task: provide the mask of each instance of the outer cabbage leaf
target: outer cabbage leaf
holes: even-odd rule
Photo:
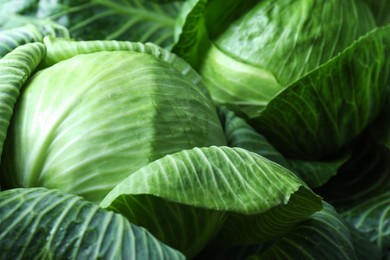
[[[196,259],[296,259],[376,259],[380,259],[380,253],[377,247],[370,242],[359,232],[345,223],[330,204],[324,202],[324,207],[321,211],[317,212],[303,221],[298,225],[290,230],[282,237],[273,241],[261,244],[255,244],[247,246],[227,247],[208,247],[199,254]]]
[[[3,145],[5,140],[15,104],[19,96],[20,91],[22,87],[44,57],[45,53],[45,48],[43,44],[39,43],[30,43],[17,48],[0,59],[0,137],[0,155],[3,150]]]
[[[224,107],[219,107],[219,114],[227,141],[228,146],[233,147],[240,147],[259,154],[287,168],[293,172],[305,182],[309,187],[314,188],[319,187],[327,182],[332,176],[336,175],[338,170],[349,158],[349,153],[346,153],[338,158],[328,161],[311,161],[287,159],[269,143],[267,139],[259,133],[242,118],[238,116],[232,111]]]
[[[218,147],[213,146],[208,148],[195,148],[191,150],[185,150],[162,158],[142,168],[119,184],[111,191],[101,203],[102,207],[119,212],[135,224],[145,227],[160,240],[183,252],[189,257],[193,256],[202,249],[209,240],[221,229],[222,234],[217,241],[229,244],[244,243],[251,241],[265,241],[279,236],[303,219],[322,208],[322,201],[293,174],[286,169],[256,154],[240,148]],[[237,233],[234,226],[241,227],[243,223],[247,224],[246,229]]]
[[[75,56],[42,70],[35,74],[24,89],[15,111],[4,154],[1,174],[9,187],[30,187],[39,186],[59,189],[66,192],[82,196],[92,201],[98,202],[118,183],[138,169],[152,161],[174,152],[199,146],[224,145],[225,140],[215,107],[199,77],[188,64],[154,45],[124,44],[128,47],[136,46],[141,50],[121,51],[103,51]],[[111,42],[111,46],[123,46],[117,42]],[[89,46],[82,42],[75,46]],[[51,53],[49,45],[47,53]]]
[[[15,6],[13,12],[26,16],[41,19],[49,19],[69,28],[70,33],[73,38],[84,40],[123,40],[145,42],[153,42],[161,46],[169,48],[173,42],[173,34],[178,14],[182,5],[182,1],[159,1],[127,0],[123,1],[119,0],[95,0],[91,1],[87,0],[61,0],[49,1],[45,0],[30,4],[24,8],[16,8],[20,1],[12,1],[7,4],[8,8]],[[4,8],[0,7],[0,12],[7,12],[6,5]]]
[[[242,118],[238,116],[232,111],[224,107],[219,107],[218,111],[220,119],[221,120],[228,146],[231,147],[238,147],[243,148],[249,151],[254,152],[289,169],[291,167],[287,161],[282,154],[278,151],[269,143],[265,137],[260,134],[252,127]]]
[[[100,258],[121,259],[185,259],[181,253],[165,245],[152,236],[147,230],[132,224],[120,215],[105,211],[93,203],[85,201],[79,197],[60,193],[55,190],[49,190],[42,188],[31,188],[29,189],[16,189],[0,192],[0,258],[5,259],[96,259]]]
[[[375,27],[375,22],[369,9],[360,1],[277,1],[247,1],[243,4],[236,1],[204,0],[202,1],[192,1],[184,7],[186,11],[181,19],[181,28],[177,30],[178,41],[173,50],[188,61],[200,71],[214,99],[219,103],[235,107],[235,110],[243,112],[250,117],[257,115],[278,92],[307,73],[326,62],[348,46],[359,37]]]
[[[389,257],[390,243],[390,216],[389,212],[390,188],[390,152],[383,147],[377,144],[368,136],[364,134],[354,146],[354,152],[351,158],[340,170],[337,176],[333,178],[325,185],[316,191],[332,203],[344,219],[366,235],[372,241],[380,248],[383,253]]]
[[[0,58],[6,54],[10,52],[17,47],[26,43],[35,42],[42,42],[44,36],[49,35],[55,36],[57,35],[66,36],[67,32],[65,28],[62,28],[62,30],[51,25],[39,25],[29,24],[24,26],[16,28],[0,31]]]
[[[372,122],[382,109],[386,95],[386,86],[390,73],[390,62],[387,58],[390,52],[389,45],[390,26],[376,29],[358,40],[351,46],[327,63],[321,66],[287,88],[272,100],[261,114],[252,121],[256,128],[279,150],[287,156],[295,158],[319,159],[333,155],[360,134]]]
[[[313,188],[317,188],[325,184],[331,178],[336,175],[338,171],[342,165],[347,162],[350,156],[349,153],[346,153],[333,160],[323,161],[315,161],[295,160],[291,159],[287,160],[290,166],[292,171],[306,183],[309,187]]]

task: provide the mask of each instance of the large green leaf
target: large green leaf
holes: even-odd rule
[[[0,59],[0,137],[0,155],[3,150],[3,145],[6,137],[11,118],[13,114],[14,106],[19,96],[20,91],[22,87],[27,80],[44,57],[45,53],[45,48],[43,44],[39,43],[30,43],[19,47],[14,50]]]
[[[185,259],[181,253],[165,245],[152,236],[147,230],[132,224],[118,214],[105,211],[93,203],[85,201],[81,198],[73,195],[62,194],[55,190],[49,190],[42,188],[31,188],[29,189],[16,189],[0,192],[0,258],[5,259]]]
[[[173,43],[173,34],[177,17],[182,5],[182,1],[168,1],[132,0],[95,0],[91,1],[87,0],[57,0],[55,1],[39,1],[39,3],[32,3],[24,8],[16,8],[13,11],[22,15],[43,19],[50,19],[59,23],[68,28],[72,37],[84,40],[123,40],[145,42],[153,42],[164,47],[169,48]],[[12,1],[6,5],[8,10],[12,10],[11,6],[18,6],[20,1]],[[6,6],[0,8],[0,12],[6,13]]]
[[[323,196],[334,205],[343,218],[369,237],[384,253],[387,249],[387,253],[389,258],[390,242],[390,216],[389,212],[390,198],[390,152],[383,147],[375,143],[372,139],[365,135],[354,146],[354,152],[351,158],[340,170],[337,176],[333,178],[325,185],[316,191]]]
[[[390,62],[387,58],[390,52],[389,45],[390,25],[385,27],[374,30],[357,41],[343,52],[330,61],[307,75],[288,87],[271,101],[263,112],[252,121],[258,130],[279,150],[288,156],[294,158],[319,159],[333,155],[360,134],[375,118],[382,109],[385,98],[386,85],[390,74]]]
[[[173,50],[192,64],[202,75],[214,99],[219,103],[233,107],[238,111],[243,112],[249,117],[253,117],[259,114],[271,99],[284,88],[319,66],[325,63],[349,46],[359,37],[375,27],[375,22],[370,11],[365,4],[360,1],[351,0],[345,1],[330,0],[314,1],[247,1],[243,3],[235,1],[209,0],[191,1],[185,6],[181,20],[181,28],[177,30],[178,40]]]
[[[346,224],[330,204],[324,202],[324,208],[320,211],[307,218],[280,238],[266,243],[232,247],[215,247],[209,246],[198,255],[196,259],[289,259],[380,259],[380,253],[377,247],[354,228]]]
[[[185,150],[162,158],[137,171],[115,187],[101,203],[101,206],[121,213],[134,223],[145,227],[162,241],[183,252],[188,256],[193,256],[222,228],[224,242],[232,244],[271,239],[283,233],[306,217],[321,209],[322,205],[321,199],[306,187],[295,175],[284,168],[256,154],[240,148],[218,147],[213,146],[208,148],[195,148],[191,150]],[[233,225],[241,225],[247,222],[246,233],[237,233]],[[255,226],[257,232],[252,232]]]
[[[199,76],[184,61],[154,45],[149,45],[114,42],[92,42],[90,49],[87,42],[71,42],[64,45],[62,53],[69,54],[69,46],[81,52],[77,47],[85,48],[94,53],[77,55],[37,72],[26,87],[16,108],[4,154],[1,175],[7,181],[8,187],[29,187],[40,186],[57,189],[82,196],[92,201],[98,202],[119,182],[143,166],[167,154],[190,148],[214,145],[224,145],[226,141],[213,103]],[[52,46],[59,46],[54,44],[47,45],[48,55],[53,58]],[[98,51],[92,46],[98,46],[106,51]],[[116,47],[117,52],[103,46]]]

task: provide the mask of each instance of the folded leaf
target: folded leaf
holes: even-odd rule
[[[267,239],[276,236],[306,217],[322,208],[322,200],[311,191],[293,174],[286,169],[256,154],[240,148],[218,147],[213,146],[208,148],[196,148],[179,152],[162,158],[142,168],[119,184],[111,191],[101,203],[102,207],[111,209],[124,215],[132,222],[145,227],[162,241],[183,252],[189,257],[193,256],[202,249],[209,240],[220,230],[226,218],[231,223],[229,214],[233,214],[237,217],[232,220],[238,223],[243,219],[250,219],[262,225],[262,220],[273,222],[274,227],[269,229],[265,226],[266,231],[255,234],[255,239]],[[297,210],[298,208],[304,211],[292,211],[291,215],[279,219],[272,216],[281,216],[290,210]],[[229,243],[236,243],[241,241],[233,238]]]
[[[19,47],[10,53],[0,59],[0,119],[0,156],[3,150],[3,146],[7,133],[14,107],[15,104],[19,96],[20,91],[22,87],[44,57],[45,53],[45,48],[43,44],[39,43],[31,43]]]
[[[354,228],[347,225],[330,204],[324,202],[324,208],[320,211],[307,218],[291,229],[284,235],[278,239],[264,243],[232,247],[216,247],[210,246],[201,252],[195,259],[289,259],[318,259],[322,258],[327,259],[381,259],[379,249]]]
[[[16,189],[0,192],[0,258],[5,259],[95,259],[99,258],[122,259],[185,259],[181,253],[163,244],[155,238],[145,229],[132,224],[120,215],[105,211],[93,203],[85,201],[79,197],[60,193],[55,190],[49,190],[42,188],[31,188],[29,189]]]
[[[288,87],[271,101],[266,108],[257,118],[253,118],[252,122],[257,130],[261,132],[275,147],[288,157],[303,159],[320,159],[333,155],[359,135],[375,118],[380,112],[384,104],[386,87],[390,74],[390,60],[386,59],[390,51],[387,44],[390,33],[390,26],[376,29],[358,40],[351,46],[327,63],[308,74]]]

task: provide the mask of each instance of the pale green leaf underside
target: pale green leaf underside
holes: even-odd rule
[[[7,259],[104,259],[185,259],[181,253],[165,245],[152,236],[147,230],[132,224],[118,214],[106,211],[94,204],[83,200],[79,197],[60,193],[55,190],[49,190],[42,188],[33,188],[29,189],[17,189],[0,192],[0,258]]]
[[[44,45],[40,43],[31,43],[19,47],[0,59],[0,137],[0,155],[3,149],[3,144],[5,140],[13,111],[21,89],[24,84],[44,57],[45,51]]]

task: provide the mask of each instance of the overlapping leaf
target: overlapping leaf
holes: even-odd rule
[[[169,48],[173,43],[173,35],[177,17],[182,5],[182,1],[153,1],[131,0],[119,1],[121,0],[96,0],[92,1],[82,0],[73,1],[65,0],[59,1],[39,1],[39,3],[26,3],[24,8],[16,8],[20,5],[19,1],[12,1],[7,4],[7,8],[15,13],[34,18],[45,19],[49,19],[58,23],[68,28],[72,37],[77,39],[88,40],[124,40],[142,42],[153,42],[161,46]],[[0,8],[0,12],[6,13],[5,6]]]
[[[43,44],[39,43],[30,43],[17,48],[12,52],[0,59],[0,137],[0,155],[3,149],[3,144],[5,140],[15,104],[19,96],[20,91],[23,85],[28,79],[33,72],[44,57],[45,53],[45,48]]]
[[[132,224],[120,215],[103,210],[96,205],[77,196],[62,194],[55,190],[49,190],[42,188],[32,188],[28,189],[17,189],[0,192],[0,258],[5,259],[95,259],[99,258],[110,259],[185,259],[181,253],[165,245],[152,236],[147,230]]]
[[[390,52],[389,47],[386,43],[390,34],[390,25],[375,30],[356,41],[352,46],[330,61],[307,75],[287,88],[272,100],[261,114],[252,121],[258,130],[279,150],[288,156],[303,159],[319,159],[334,155],[344,146],[350,142],[364,130],[368,124],[372,122],[382,109],[385,96],[386,86],[390,73],[390,61],[386,58]]]
[[[335,259],[380,259],[380,254],[379,249],[360,233],[355,229],[348,226],[336,212],[330,204],[325,203],[323,209],[304,220],[298,225],[290,230],[283,236],[275,240],[260,244],[256,244],[232,247],[217,247],[209,246],[198,255],[196,259],[288,259],[318,259],[322,258],[326,259],[330,258]]]
[[[321,199],[313,193],[293,174],[284,168],[258,155],[239,148],[218,147],[196,148],[164,157],[142,168],[130,176],[111,191],[100,205],[121,213],[135,223],[148,228],[155,236],[173,247],[181,250],[188,256],[193,256],[218,232],[224,223],[222,237],[226,243],[232,244],[249,241],[268,240],[283,233],[304,218],[321,209],[322,205]],[[234,225],[241,226],[247,222],[246,230],[240,230],[244,241],[235,237]],[[141,208],[143,212],[141,216],[137,214]],[[161,216],[156,220],[155,215]],[[272,222],[272,226],[267,225]]]
[[[344,219],[366,235],[384,252],[388,252],[390,248],[390,215],[389,204],[390,195],[389,191],[390,187],[390,154],[388,150],[381,146],[376,144],[369,136],[365,135],[354,146],[354,152],[351,158],[340,170],[337,176],[333,178],[325,185],[316,191],[323,196],[333,204]]]
[[[6,180],[8,187],[31,187],[40,186],[59,189],[98,202],[118,183],[141,167],[168,154],[199,146],[224,145],[225,140],[215,107],[206,89],[202,84],[198,75],[184,61],[156,46],[124,42],[76,42],[60,41],[60,54],[75,56],[40,71],[31,78],[16,108],[5,149],[0,175]],[[47,44],[47,57],[53,57],[52,46]],[[74,55],[81,53],[84,47],[94,54]],[[102,47],[103,51],[96,50],[94,46]],[[178,93],[182,93],[173,100],[172,96]],[[191,105],[191,111],[186,110]]]

